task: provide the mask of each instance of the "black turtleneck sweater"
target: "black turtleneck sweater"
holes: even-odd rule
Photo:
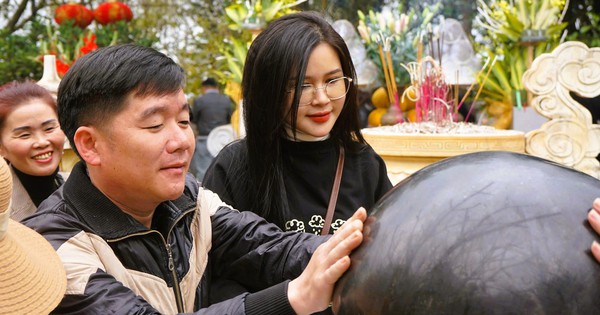
[[[23,185],[35,206],[39,206],[40,203],[48,197],[59,187],[63,184],[64,180],[58,172],[58,167],[53,174],[46,176],[35,176],[24,173],[17,169],[11,166],[21,183]]]
[[[279,227],[284,230],[320,234],[322,229],[335,176],[339,149],[332,139],[322,141],[310,142],[296,142],[284,139],[282,148],[284,159],[284,179],[290,213],[285,219],[285,223]],[[384,161],[373,150],[370,146],[357,144],[358,148],[351,150],[347,149],[339,193],[330,233],[334,233],[360,206],[365,207],[369,211],[372,207],[392,186],[388,178]],[[234,165],[240,163],[247,168],[246,140],[240,140],[229,145],[222,149],[209,168],[203,180],[202,185],[218,194],[222,200],[239,210],[252,210],[248,198],[246,171],[236,171]]]

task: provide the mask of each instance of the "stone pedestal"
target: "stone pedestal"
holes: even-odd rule
[[[525,141],[523,132],[512,130],[496,130],[492,133],[452,134],[403,134],[381,131],[376,128],[363,129],[363,135],[366,140],[385,161],[390,180],[394,185],[418,170],[428,165],[446,158],[463,154],[481,151],[491,151],[495,150],[525,153]]]

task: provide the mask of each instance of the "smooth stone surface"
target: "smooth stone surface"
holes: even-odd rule
[[[596,197],[600,197],[600,181],[583,173],[532,156],[509,152],[491,151],[467,154],[437,162],[416,172],[393,188],[375,207],[365,226],[365,241],[352,255],[352,266],[339,282],[334,293],[334,312],[340,314],[600,314],[600,266],[588,252],[592,241],[599,239],[586,222],[586,215]]]

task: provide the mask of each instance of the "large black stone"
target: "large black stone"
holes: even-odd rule
[[[588,225],[586,217],[594,199],[600,196],[600,181],[583,173],[531,156],[506,152],[481,152],[450,158],[424,168],[401,182],[379,201],[366,223],[364,243],[351,255],[353,265],[338,283],[334,293],[334,310],[339,314],[600,314],[600,265],[592,257],[588,249],[597,236]]]

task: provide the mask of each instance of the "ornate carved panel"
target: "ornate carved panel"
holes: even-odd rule
[[[590,48],[580,42],[565,42],[557,47],[552,53],[543,54],[534,60],[530,69],[526,71],[523,77],[523,82],[526,89],[536,95],[531,105],[539,114],[549,119],[541,127],[526,134],[526,152],[579,170],[600,179],[600,164],[596,158],[600,151],[600,125],[593,124],[590,112],[570,96],[569,92],[574,92],[585,98],[590,98],[600,95],[600,47]]]

